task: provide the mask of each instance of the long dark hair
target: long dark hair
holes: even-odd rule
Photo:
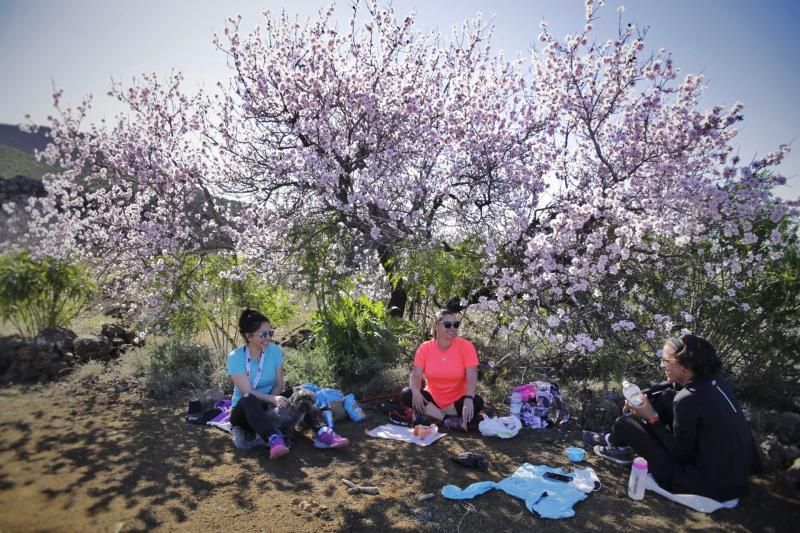
[[[692,371],[695,377],[702,378],[709,378],[718,374],[722,367],[722,363],[717,354],[715,347],[706,339],[692,334],[686,334],[679,337],[674,337],[667,340],[666,344],[672,347],[675,351],[674,357],[679,364]]]
[[[247,308],[243,308],[240,314],[238,322],[239,333],[242,335],[243,339],[247,340],[246,334],[254,333],[260,328],[263,323],[270,323],[269,319],[261,313],[259,311]]]

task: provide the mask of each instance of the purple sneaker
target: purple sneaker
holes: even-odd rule
[[[446,416],[442,422],[444,426],[450,429],[456,430],[465,431],[464,426],[464,421],[462,417],[455,415],[456,416],[450,415],[452,416]]]
[[[285,455],[289,453],[289,449],[286,445],[283,436],[279,434],[274,434],[269,438],[270,454],[270,460],[276,459]]]
[[[332,429],[328,427],[320,434],[314,442],[314,446],[319,449],[336,448],[341,448],[349,445],[349,440],[335,433]]]

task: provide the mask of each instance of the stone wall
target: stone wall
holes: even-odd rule
[[[48,381],[57,379],[78,365],[93,360],[106,362],[115,359],[132,347],[135,342],[135,334],[116,324],[103,324],[99,335],[77,335],[67,328],[48,328],[41,331],[34,339],[26,339],[16,335],[0,338],[0,383],[22,383]]]

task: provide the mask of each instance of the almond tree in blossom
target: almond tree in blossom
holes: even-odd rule
[[[743,106],[699,110],[698,100],[704,88],[701,76],[680,76],[666,51],[647,52],[635,28],[629,26],[613,39],[597,43],[591,32],[599,7],[588,0],[584,30],[557,41],[543,23],[539,50],[511,61],[489,49],[491,32],[477,17],[446,37],[414,30],[414,15],[403,18],[373,2],[356,4],[349,26],[337,27],[330,8],[305,25],[266,13],[261,28],[244,34],[235,18],[215,40],[233,72],[210,93],[185,94],[180,73],[164,81],[149,75],[129,86],[116,85],[110,94],[128,104],[129,112],[110,124],[82,125],[90,100],[53,118],[53,143],[43,156],[66,170],[47,179],[48,199],[28,207],[36,219],[27,236],[49,253],[76,253],[94,262],[113,286],[137,306],[137,312],[153,321],[170,306],[174,287],[193,282],[185,258],[224,253],[235,258],[229,277],[257,271],[268,281],[306,288],[322,280],[354,279],[359,289],[383,290],[389,307],[401,315],[406,308],[405,272],[397,270],[409,253],[478,238],[485,279],[461,301],[504,316],[504,329],[546,338],[570,352],[591,353],[611,337],[626,346],[659,337],[676,325],[694,326],[693,306],[664,309],[663,294],[679,297],[699,286],[716,286],[727,301],[735,303],[740,284],[757,272],[784,237],[777,229],[765,236],[754,229],[760,220],[783,221],[789,211],[770,191],[782,178],[769,171],[785,154],[784,148],[758,161],[740,163],[732,143]]]

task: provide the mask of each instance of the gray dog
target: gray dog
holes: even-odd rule
[[[293,393],[289,399],[289,405],[282,408],[272,406],[267,409],[266,413],[274,429],[283,435],[287,446],[291,443],[294,429],[302,424],[305,415],[316,408],[316,398],[314,393],[301,387],[295,387]],[[256,435],[235,425],[231,430],[231,435],[237,449],[249,449],[267,445],[260,435]]]
[[[292,437],[294,429],[301,425],[306,415],[316,409],[316,398],[314,393],[301,387],[295,387],[293,393],[289,399],[289,405],[282,408],[274,407],[270,408],[267,412],[269,419],[276,431],[281,433],[287,441],[287,446]]]

